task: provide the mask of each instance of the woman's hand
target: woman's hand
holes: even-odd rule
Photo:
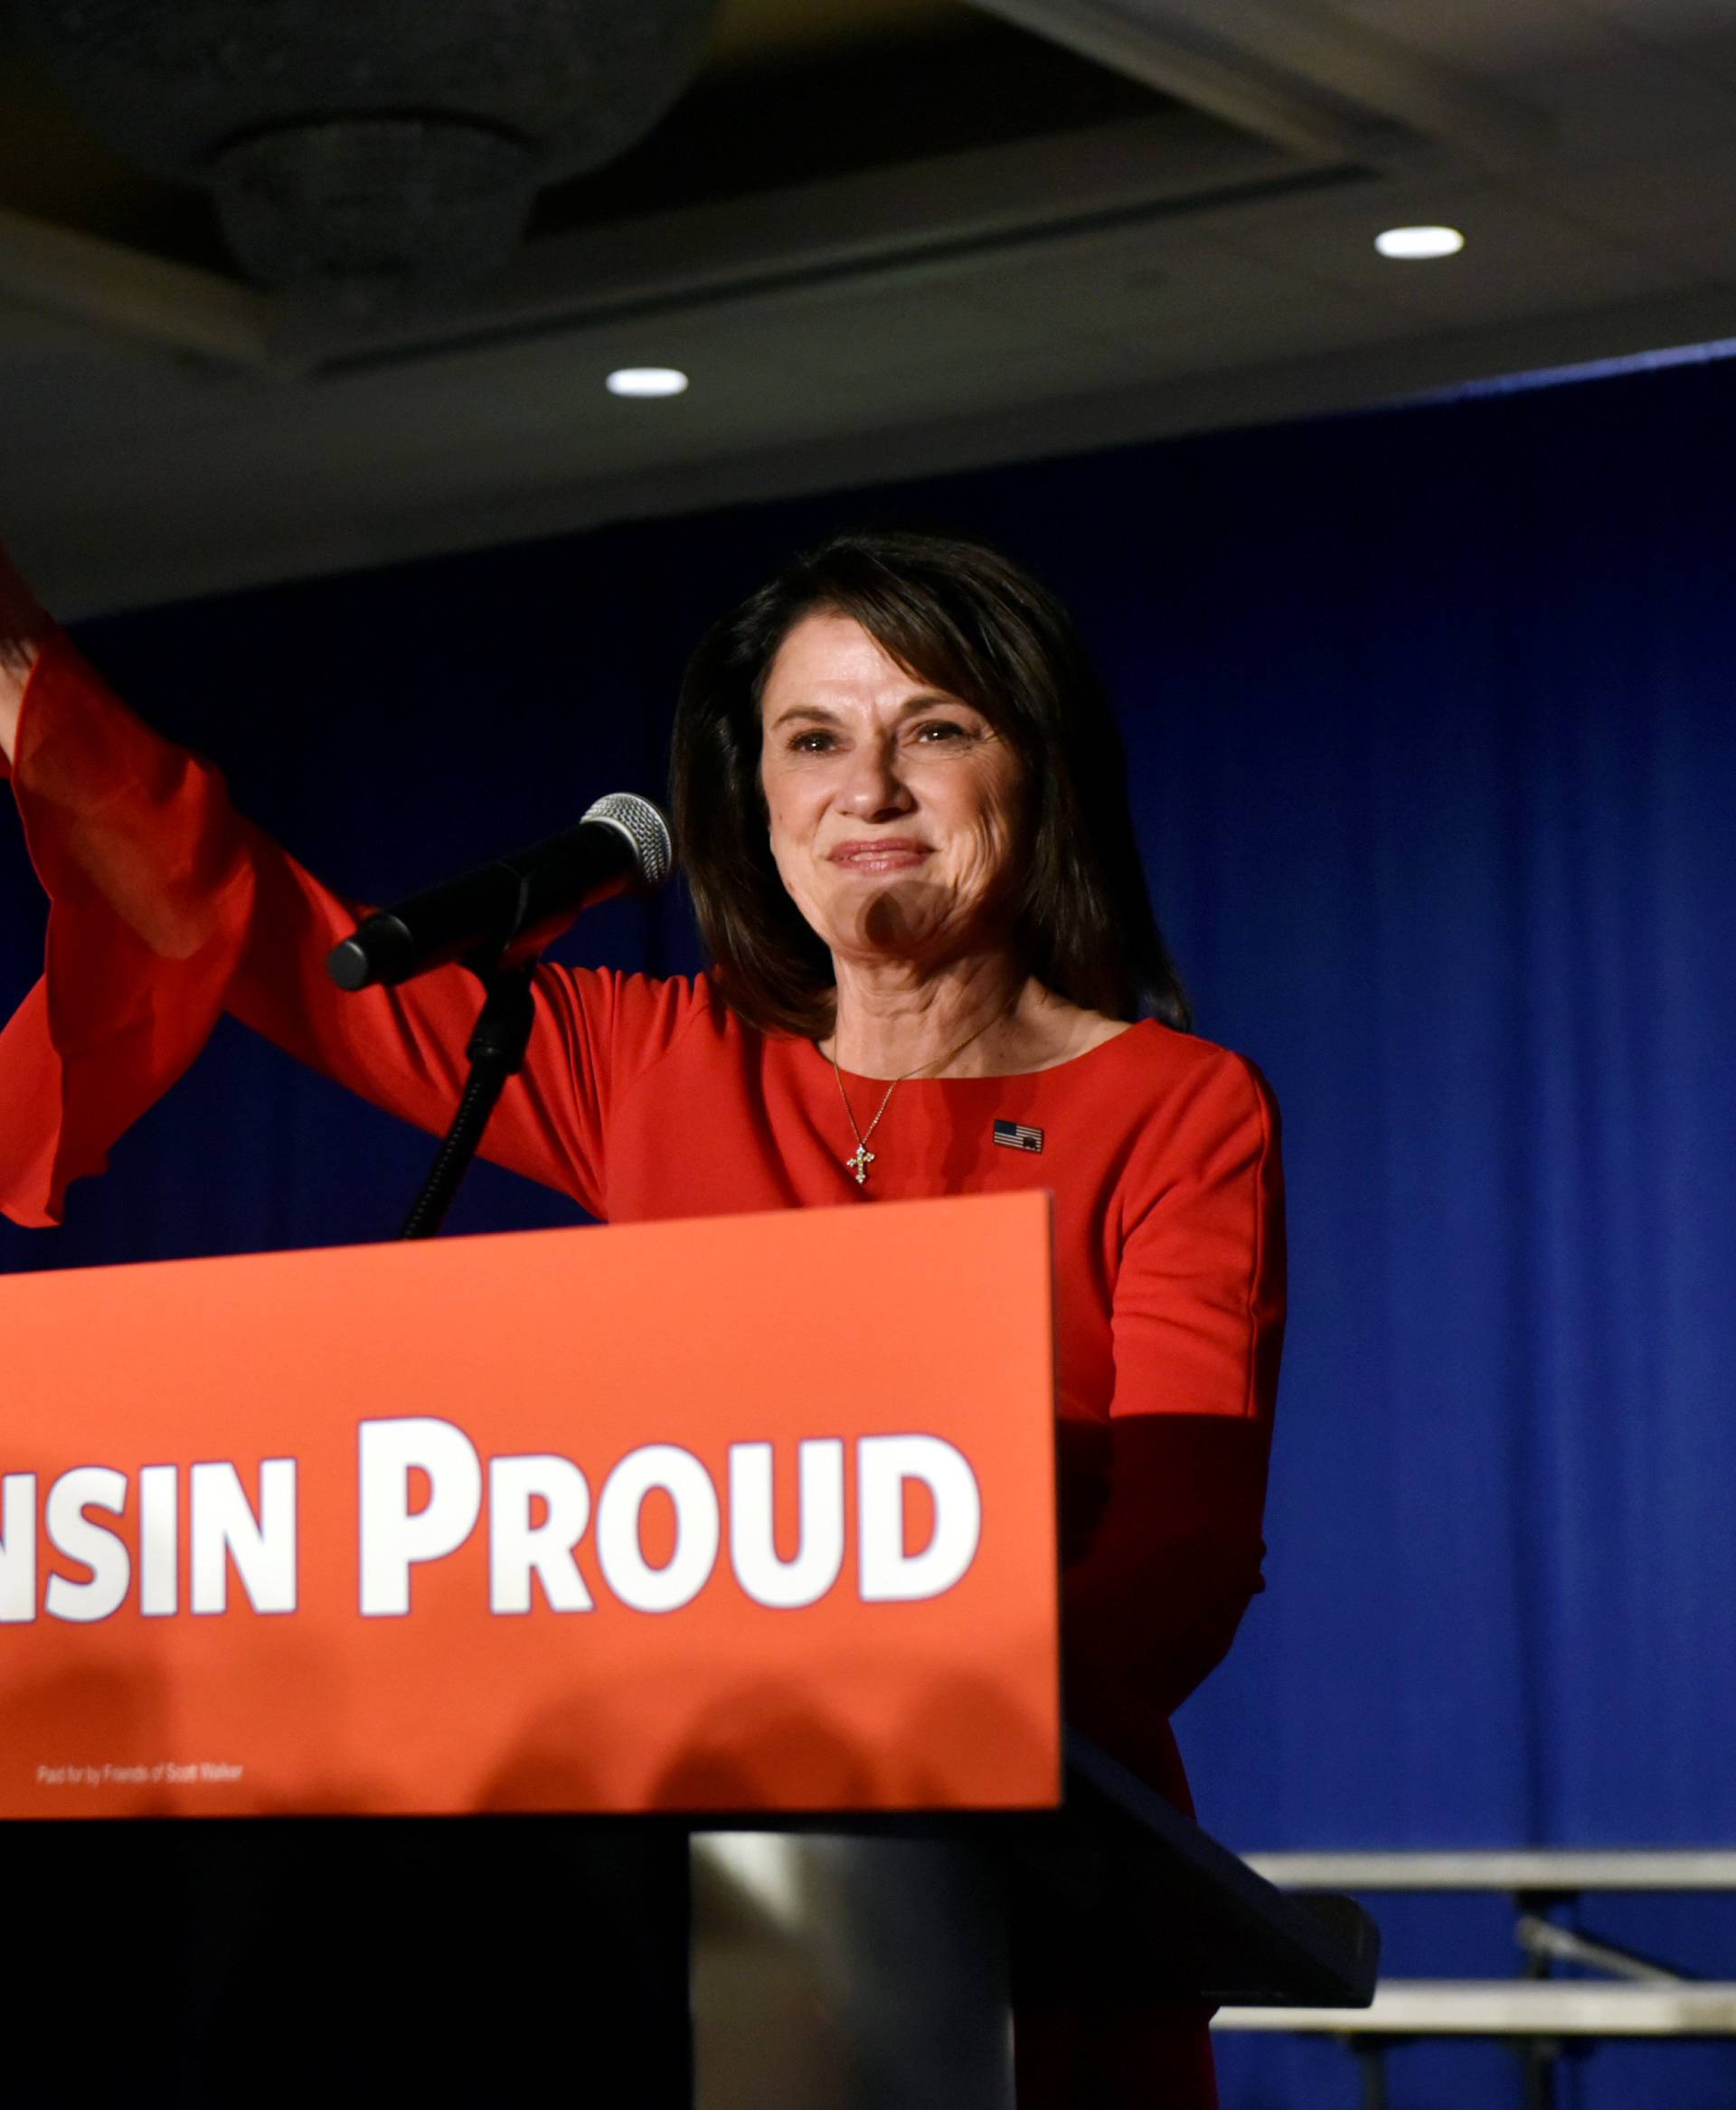
[[[0,545],[0,749],[9,765],[14,758],[24,686],[51,619]]]

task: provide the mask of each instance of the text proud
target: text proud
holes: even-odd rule
[[[845,1441],[819,1436],[786,1447],[780,1468],[793,1471],[796,1532],[786,1552],[774,1528],[778,1461],[769,1441],[731,1444],[721,1474],[684,1446],[656,1442],[630,1449],[593,1483],[575,1460],[552,1451],[485,1456],[455,1421],[414,1415],[359,1424],[354,1493],[356,1608],[363,1618],[409,1617],[415,1571],[451,1558],[480,1531],[486,1536],[486,1610],[499,1617],[528,1614],[538,1600],[556,1613],[588,1614],[610,1602],[642,1614],[668,1614],[731,1582],[752,1603],[773,1609],[800,1609],[845,1588],[864,1603],[911,1603],[944,1595],[967,1574],[980,1547],[983,1517],[978,1479],[962,1451],[940,1436],[920,1433],[859,1436],[850,1446],[854,1502],[847,1501]],[[226,1461],[143,1465],[134,1475],[100,1463],[75,1466],[52,1478],[15,1472],[0,1477],[0,1625],[106,1622],[130,1605],[145,1618],[219,1617],[245,1604],[255,1615],[293,1615],[300,1603],[299,1461],[288,1455],[262,1460],[252,1475]],[[646,1506],[654,1501],[674,1531],[659,1533],[656,1560],[646,1552]],[[68,1785],[91,1769],[73,1766],[39,1773],[42,1786]],[[913,1492],[930,1520],[918,1544],[906,1526]],[[177,1785],[179,1773],[142,1776]]]

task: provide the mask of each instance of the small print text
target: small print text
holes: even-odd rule
[[[241,1781],[245,1769],[239,1764],[206,1760],[178,1764],[164,1760],[154,1764],[50,1765],[39,1764],[35,1769],[35,1785],[49,1788],[84,1785],[92,1787],[212,1785],[233,1785]]]

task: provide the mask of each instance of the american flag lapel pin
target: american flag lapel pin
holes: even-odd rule
[[[993,1123],[993,1142],[998,1145],[1028,1152],[1041,1153],[1044,1145],[1044,1132],[1042,1128],[997,1118]]]

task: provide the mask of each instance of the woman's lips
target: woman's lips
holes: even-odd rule
[[[882,872],[915,867],[931,853],[929,846],[914,839],[886,839],[838,843],[828,854],[829,861],[843,869],[866,872]]]

